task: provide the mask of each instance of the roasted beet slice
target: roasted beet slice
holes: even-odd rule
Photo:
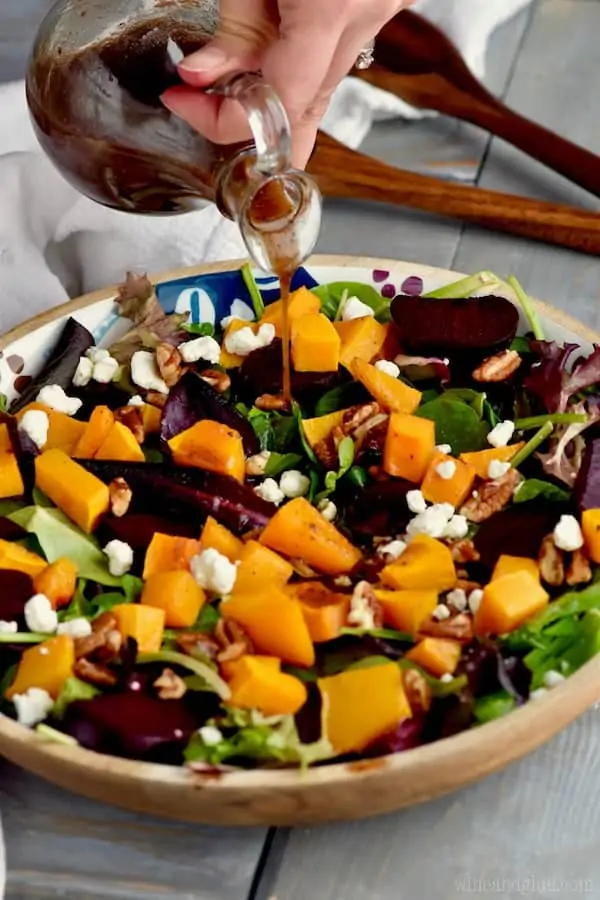
[[[400,342],[408,351],[426,354],[450,356],[460,351],[483,351],[488,355],[507,345],[516,335],[519,319],[518,309],[504,297],[490,296],[456,300],[424,299],[412,296],[399,296],[394,299],[391,306],[392,318],[397,328]]]
[[[246,455],[257,453],[260,448],[258,438],[249,422],[224,396],[220,394],[197,374],[190,371],[183,376],[171,390],[163,410],[161,422],[161,439],[166,442],[202,419],[211,419],[236,430],[242,438]]]
[[[406,503],[406,494],[416,486],[410,482],[398,479],[391,481],[376,483],[359,492],[347,507],[345,513],[345,522],[348,528],[356,534],[365,538],[389,536],[403,532],[412,516]]]
[[[201,519],[210,515],[238,534],[251,529],[264,527],[276,511],[276,507],[256,495],[253,490],[229,477],[195,468],[183,467],[160,463],[128,463],[94,460],[81,460],[80,464],[107,484],[117,477],[123,477],[133,491],[131,513],[159,513],[161,517],[178,517],[198,524]]]
[[[600,437],[587,441],[581,466],[574,487],[574,498],[580,513],[587,509],[600,508]]]
[[[282,381],[283,361],[281,340],[275,339],[270,345],[249,354],[245,359],[240,369],[240,389],[247,402],[252,403],[261,394],[277,394],[282,392]],[[292,393],[295,399],[305,402],[318,399],[323,393],[341,383],[343,375],[339,370],[335,372],[291,372]]]
[[[26,539],[28,533],[20,526],[14,523],[8,518],[4,517],[0,517],[0,540],[15,541]]]
[[[34,593],[32,578],[23,572],[6,569],[0,569],[0,620],[7,621],[19,620],[23,614],[24,606]]]
[[[189,538],[197,538],[199,531],[197,524],[189,521],[141,513],[129,513],[119,518],[112,516],[105,518],[100,527],[97,536],[102,545],[113,539],[121,540],[127,543],[135,550],[145,550],[156,532],[164,534]]]
[[[75,738],[83,747],[102,753],[148,761],[177,763],[181,761],[183,749],[193,733],[202,724],[182,700],[158,700],[142,692],[129,691],[125,693],[100,695],[90,700],[76,701],[68,706],[60,728]]]
[[[10,412],[14,414],[29,403],[34,401],[42,388],[47,385],[58,385],[67,390],[71,388],[72,380],[80,358],[94,343],[93,335],[87,329],[73,318],[69,318],[66,323],[58,340],[48,360],[40,373],[31,380],[23,392],[11,403]]]
[[[561,515],[567,511],[568,507],[560,503],[540,503],[532,501],[513,506],[495,514],[481,524],[474,538],[474,543],[481,556],[480,564],[491,572],[501,554],[536,558],[543,538],[552,531]]]

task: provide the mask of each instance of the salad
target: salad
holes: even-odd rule
[[[507,285],[491,273],[480,273],[429,294],[384,298],[368,285],[338,283],[294,290],[289,300],[293,403],[282,397],[282,301],[266,305],[249,269],[243,269],[255,310],[237,309],[216,327],[164,312],[148,279],[129,274],[116,302],[130,329],[108,348],[98,347],[87,329],[70,317],[44,367],[0,414],[0,712],[37,731],[40,738],[122,757],[211,769],[318,765],[403,751],[488,722],[551,691],[600,650],[600,349],[547,341],[533,306],[516,280],[509,279],[516,303],[505,298]],[[519,329],[519,305],[529,330]]]

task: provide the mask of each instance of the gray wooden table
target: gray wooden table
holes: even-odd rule
[[[592,711],[546,747],[502,773],[453,797],[374,821],[292,831],[224,830],[171,824],[120,812],[54,789],[8,765],[0,763],[0,802],[6,835],[9,871],[7,899],[130,900],[385,900],[454,900],[467,894],[486,894],[507,900],[586,896],[600,898],[600,713]],[[600,260],[468,228],[454,222],[380,206],[346,202],[328,205],[319,251],[390,256],[466,271],[490,269],[504,275],[514,273],[532,292],[600,328]],[[600,3],[596,0],[537,0],[530,10],[498,32],[493,42],[488,74],[488,85],[522,112],[600,153]],[[598,202],[497,140],[453,121],[441,119],[414,124],[390,124],[377,128],[366,144],[367,151],[398,165],[503,190],[596,208]],[[50,0],[0,0],[0,80],[19,77],[35,25]]]

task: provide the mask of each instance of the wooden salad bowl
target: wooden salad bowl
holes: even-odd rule
[[[531,752],[558,733],[600,699],[600,655],[546,695],[493,722],[419,748],[384,757],[347,764],[333,764],[303,771],[295,770],[272,770],[238,771],[216,775],[195,773],[185,768],[146,763],[101,755],[81,748],[45,742],[36,733],[0,714],[0,753],[14,763],[62,787],[94,799],[141,812],[183,820],[220,825],[289,826],[372,817],[432,799],[475,782]],[[458,280],[460,273],[407,263],[356,257],[315,257],[309,264],[309,270],[339,270],[353,270],[350,278],[356,280],[357,272],[385,272],[398,283],[407,276],[416,274],[435,287]],[[76,314],[93,304],[111,299],[116,293],[112,287],[78,299],[36,317],[0,339],[0,352],[42,328],[46,334],[48,327],[66,315]],[[600,335],[556,309],[536,301],[537,309],[550,336],[560,340],[576,337],[582,343],[600,342]],[[165,273],[154,278],[156,283],[201,273],[233,270],[241,264],[237,261]]]

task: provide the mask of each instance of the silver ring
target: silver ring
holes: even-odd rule
[[[374,58],[375,40],[373,40],[363,48],[359,54],[355,63],[355,68],[361,70],[367,69],[374,63]]]

